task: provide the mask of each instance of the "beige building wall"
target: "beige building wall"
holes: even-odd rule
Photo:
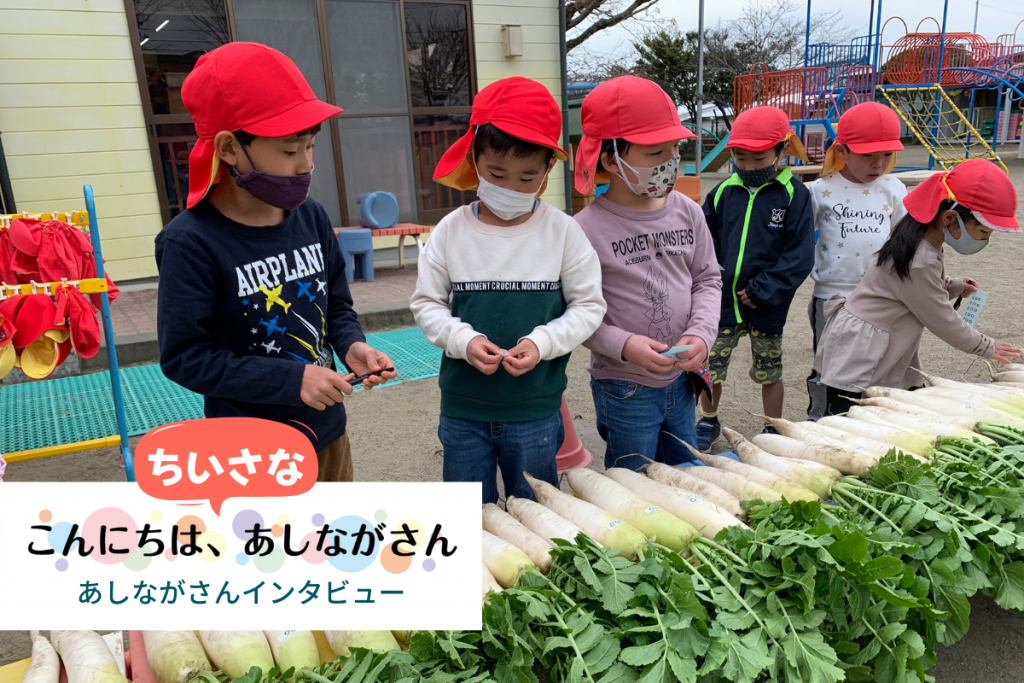
[[[95,192],[104,253],[111,276],[118,281],[156,276],[152,241],[163,225],[123,0],[0,0],[0,129],[18,208],[22,212],[64,211],[83,208],[82,185],[91,183]],[[545,84],[560,103],[559,19],[556,0],[474,0],[473,9],[478,87],[483,87],[499,79],[516,75],[531,78]],[[522,25],[523,57],[503,58],[501,25]],[[544,198],[553,205],[564,210],[564,164],[553,169]],[[396,247],[398,238],[376,238],[375,248]]]
[[[561,106],[561,78],[558,4],[556,0],[473,0],[473,10],[478,89],[495,81],[512,76],[521,76],[544,83]],[[522,25],[523,56],[511,58],[503,57],[501,25]],[[564,178],[564,164],[558,163],[551,173],[544,199],[552,205],[565,210]],[[562,141],[562,147],[566,149],[567,143]]]
[[[103,250],[109,272],[116,281],[156,276],[153,239],[162,227],[157,191],[127,24],[123,0],[0,0],[0,130],[19,212],[65,211],[84,208],[83,184],[94,186]]]

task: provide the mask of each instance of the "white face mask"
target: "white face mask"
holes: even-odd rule
[[[503,220],[509,221],[533,211],[539,190],[534,193],[523,193],[498,186],[487,181],[478,174],[478,187],[476,191],[479,198],[496,216]],[[542,181],[541,188],[545,185]]]

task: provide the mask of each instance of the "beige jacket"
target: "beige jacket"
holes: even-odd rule
[[[969,326],[951,306],[950,300],[963,293],[963,281],[945,277],[942,252],[923,240],[912,262],[909,279],[901,280],[893,270],[891,262],[881,268],[874,262],[861,282],[848,299],[839,294],[831,297],[825,305],[827,323],[819,342],[814,365],[825,385],[848,391],[857,391],[858,387],[881,386],[907,389],[924,385],[923,378],[913,368],[920,368],[918,349],[925,328],[950,345],[967,353],[989,358],[994,355],[994,341]]]

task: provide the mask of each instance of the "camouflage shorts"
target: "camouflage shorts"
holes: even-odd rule
[[[741,325],[721,327],[709,355],[709,364],[713,383],[722,383],[726,381],[729,363],[733,352],[737,346],[741,337],[749,334],[751,338],[751,346],[753,363],[749,374],[752,380],[759,384],[768,385],[782,380],[782,334],[769,334],[753,329],[748,322]]]

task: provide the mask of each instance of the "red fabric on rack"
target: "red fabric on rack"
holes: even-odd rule
[[[96,312],[90,304],[85,295],[72,286],[61,285],[56,288],[55,297],[57,312],[53,323],[58,326],[67,325],[70,331],[70,340],[77,354],[83,358],[92,358],[98,353],[101,342],[100,328]]]
[[[32,280],[39,282],[59,282],[64,279],[71,280],[91,279],[96,277],[96,266],[90,239],[80,230],[69,224],[58,221],[44,221],[33,219],[21,218],[12,222],[10,230],[10,240],[17,250],[12,261],[12,267],[20,276],[22,283]],[[120,291],[107,275],[109,301],[115,301]],[[90,294],[91,301],[98,311],[101,306],[100,294]]]
[[[16,272],[12,269],[11,264],[14,255],[15,249],[10,240],[9,228],[3,226],[0,230],[0,284],[14,285],[19,283]]]

